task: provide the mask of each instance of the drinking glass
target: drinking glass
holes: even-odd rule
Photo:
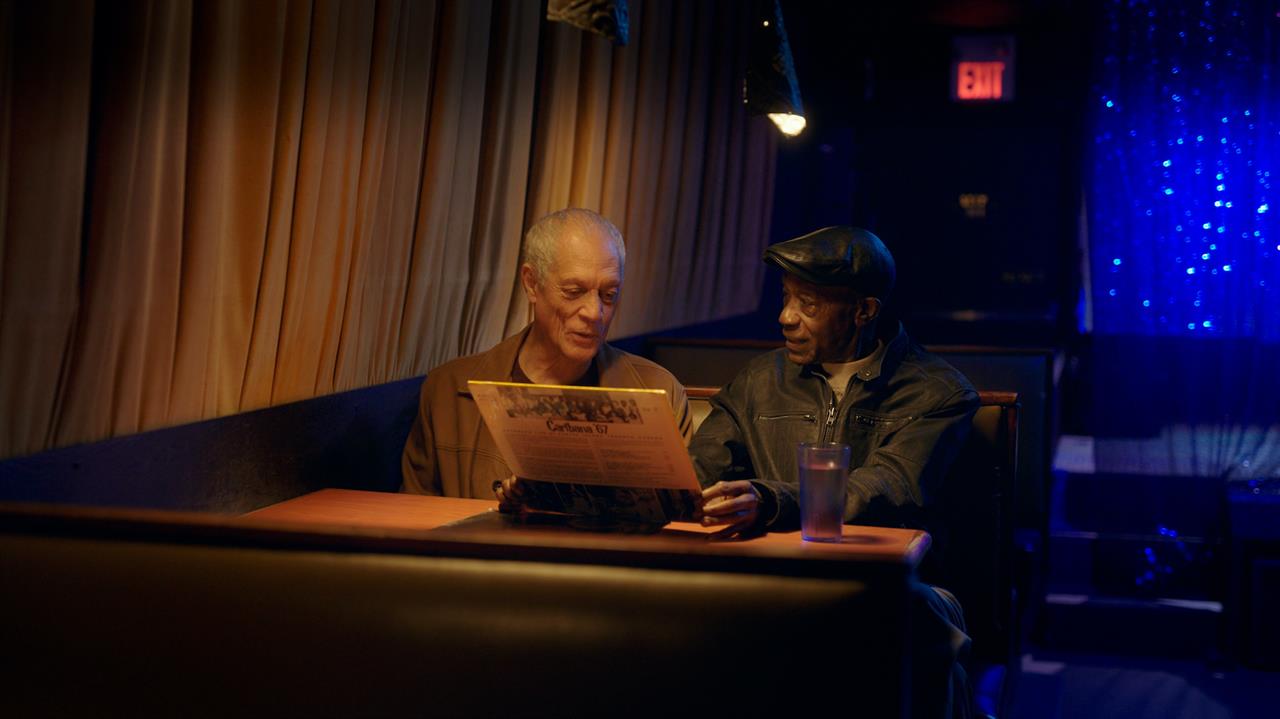
[[[836,542],[841,541],[845,501],[846,482],[850,457],[850,446],[840,443],[801,443],[798,447],[798,458],[802,538],[807,541]]]

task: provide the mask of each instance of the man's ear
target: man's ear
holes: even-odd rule
[[[533,266],[529,263],[525,263],[521,266],[520,273],[521,283],[526,294],[527,298],[530,303],[535,303],[536,290],[537,286],[537,272]]]
[[[862,327],[867,326],[874,322],[880,315],[882,305],[880,299],[873,297],[866,297],[858,300],[856,304],[855,315],[855,321],[858,327]]]

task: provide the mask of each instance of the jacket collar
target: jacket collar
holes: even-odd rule
[[[512,369],[519,351],[531,327],[531,324],[515,334],[505,339],[486,352],[481,354],[473,372],[466,376],[458,376],[456,389],[459,394],[470,395],[470,390],[467,382],[471,380],[510,381]]]
[[[867,382],[876,380],[883,374],[892,375],[905,357],[910,346],[910,341],[901,322],[897,322],[897,332],[889,342],[885,352],[881,356],[879,360],[859,373],[859,378]]]
[[[854,375],[858,380],[865,382],[875,381],[883,374],[892,374],[901,362],[906,353],[910,343],[909,339],[902,324],[898,322],[896,335],[888,343],[883,353],[873,362]],[[825,376],[826,373],[819,362],[804,366],[800,374]]]

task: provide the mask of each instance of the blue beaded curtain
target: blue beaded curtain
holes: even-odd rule
[[[1090,151],[1085,168],[1094,362],[1092,423],[1095,437],[1152,437],[1143,450],[1098,448],[1100,465],[1109,460],[1115,470],[1246,479],[1280,476],[1280,133],[1280,2],[1257,0],[1104,1],[1100,4],[1087,116]]]
[[[1277,65],[1280,3],[1257,0],[1218,0],[1135,2],[1113,0],[1104,4],[1098,70],[1089,100],[1093,148],[1088,197],[1094,330],[1100,334],[1248,338],[1270,343],[1280,342],[1280,193],[1280,117],[1280,69]]]

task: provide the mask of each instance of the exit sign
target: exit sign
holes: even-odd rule
[[[951,74],[951,99],[958,102],[1008,102],[1014,99],[1014,40],[1012,36],[954,38]]]

